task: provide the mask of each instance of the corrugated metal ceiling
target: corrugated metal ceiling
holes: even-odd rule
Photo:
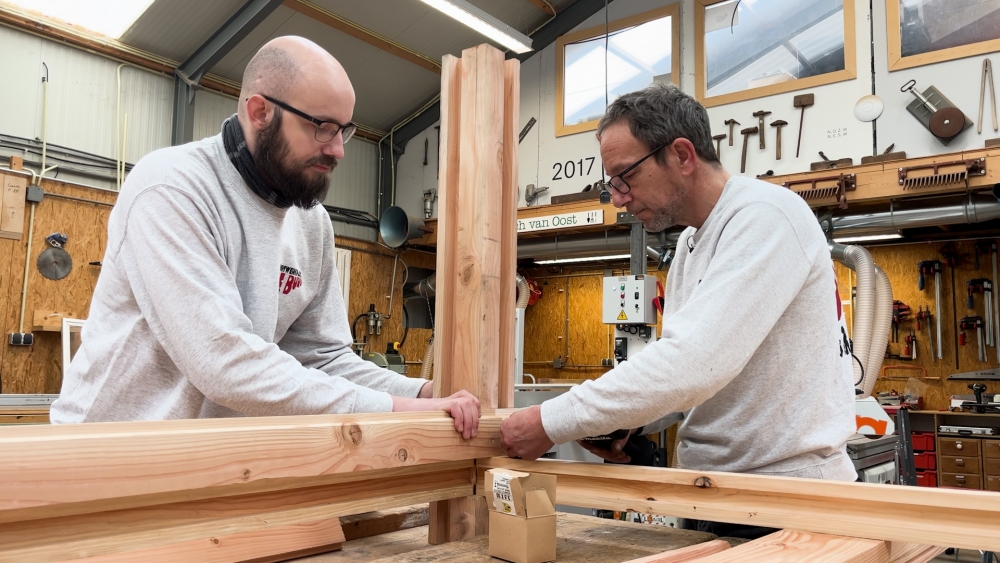
[[[210,71],[215,74],[240,82],[246,64],[260,46],[272,38],[284,35],[297,35],[309,38],[325,48],[341,61],[350,76],[357,94],[355,122],[386,131],[431,99],[439,90],[440,76],[325,25],[282,5],[269,16]],[[462,49],[484,42],[486,38],[417,0],[311,0],[315,5],[437,61],[445,54],[459,55]],[[185,60],[244,4],[245,0],[156,0],[122,38],[122,42],[180,62]],[[473,4],[510,26],[527,34],[546,22],[550,16],[528,0],[468,0]],[[558,12],[566,8],[576,0],[549,0]]]

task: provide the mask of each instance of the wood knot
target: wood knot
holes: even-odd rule
[[[362,431],[358,424],[350,424],[342,427],[342,434],[346,444],[356,446],[360,445],[362,440]]]
[[[408,457],[408,453],[405,449],[401,448],[397,453],[397,458],[398,456],[399,461],[404,462],[406,461]]]
[[[248,469],[247,469],[243,472],[242,477],[243,480],[248,480],[250,477],[252,472]]]
[[[712,481],[707,477],[702,476],[695,479],[694,486],[701,488],[709,488],[713,487]]]
[[[650,502],[655,502],[655,498],[652,497],[648,497],[646,500]]]
[[[216,545],[219,545],[220,541],[216,538],[211,538],[211,542]]]
[[[468,264],[462,269],[461,276],[461,281],[463,285],[468,285],[471,281],[474,271],[475,266],[472,264]]]

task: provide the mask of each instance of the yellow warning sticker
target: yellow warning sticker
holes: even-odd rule
[[[624,310],[624,308],[620,313],[617,318],[617,320],[622,321],[628,320],[628,318]]]

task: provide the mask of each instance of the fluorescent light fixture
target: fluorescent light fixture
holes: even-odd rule
[[[28,11],[32,12],[118,40],[146,10],[154,0],[5,0],[5,3],[11,4]]]
[[[532,39],[524,35],[464,0],[421,0],[426,4],[436,9],[494,41],[519,54],[526,53],[532,51]]]
[[[600,256],[589,256],[574,258],[570,258],[546,260],[536,261],[535,264],[542,265],[552,264],[571,263],[602,261],[628,259],[632,256],[629,254],[620,254],[622,255]]]
[[[844,244],[848,243],[867,242],[886,240],[900,239],[904,237],[896,232],[891,234],[886,234],[868,235],[848,237],[834,237],[833,240],[838,243]]]

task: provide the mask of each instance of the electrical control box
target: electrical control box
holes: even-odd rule
[[[602,320],[604,324],[647,325],[656,324],[656,310],[653,304],[653,299],[657,296],[656,285],[657,280],[655,276],[643,275],[634,276],[611,276],[603,278],[603,309]]]

